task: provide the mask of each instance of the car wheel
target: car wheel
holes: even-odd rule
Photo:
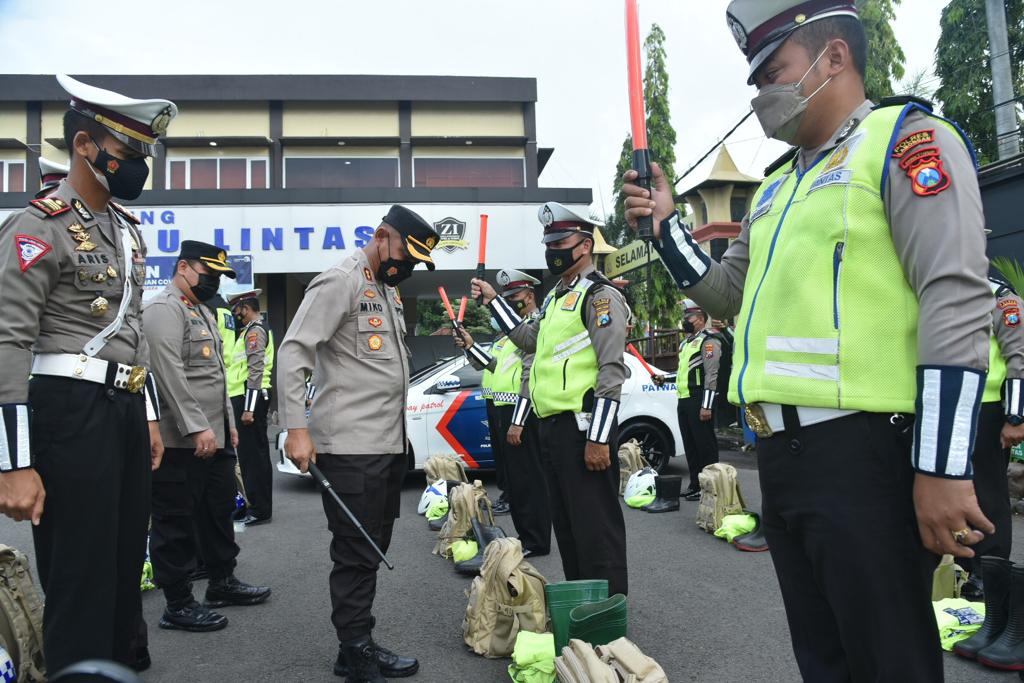
[[[634,438],[638,441],[643,457],[659,473],[664,469],[672,455],[672,441],[663,428],[656,424],[642,420],[627,423],[620,431],[618,439],[619,445]]]

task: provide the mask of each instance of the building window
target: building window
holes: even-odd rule
[[[267,188],[267,159],[235,158],[197,158],[193,159],[168,159],[168,189],[175,190],[202,189],[263,189]]]
[[[387,188],[398,187],[399,173],[398,159],[391,158],[294,157],[284,159],[284,187],[289,188]]]
[[[745,196],[732,196],[730,204],[731,222],[741,222],[746,214],[747,212],[747,201]]]
[[[22,192],[26,191],[25,182],[25,162],[0,161],[0,191],[7,192]]]
[[[421,187],[525,187],[525,160],[520,158],[495,159],[452,157],[448,158],[414,158],[414,186]]]

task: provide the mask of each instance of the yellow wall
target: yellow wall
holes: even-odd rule
[[[455,147],[437,147],[413,146],[413,156],[426,158],[447,157],[471,157],[494,158],[525,158],[525,149],[516,147],[495,147],[471,146],[467,145]]]
[[[377,157],[399,158],[399,147],[372,147],[336,146],[311,147],[287,146],[283,149],[285,158],[294,157]]]
[[[399,137],[398,103],[390,103],[358,103],[354,104],[318,103],[285,103],[283,111],[283,136],[291,137]]]
[[[168,128],[168,137],[259,136],[269,137],[269,122],[268,103],[233,103],[229,106],[215,106],[207,104],[192,104],[187,102],[179,106],[179,112]]]
[[[267,148],[253,147],[186,147],[180,148],[174,147],[166,149],[166,158],[171,159],[208,158],[260,158],[269,159],[269,152]]]
[[[0,138],[13,138],[24,142],[27,136],[26,123],[26,106],[21,103],[12,103],[10,104],[0,104]]]
[[[426,104],[412,103],[412,136],[524,136],[523,110],[521,104],[430,103]]]
[[[63,116],[68,106],[64,103],[48,103],[43,105],[41,121],[41,136],[42,140],[41,155],[50,160],[67,163],[68,155],[67,150],[62,150],[47,143],[45,139],[63,139]]]

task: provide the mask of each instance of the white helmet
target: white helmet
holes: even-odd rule
[[[424,515],[431,504],[435,500],[447,497],[447,481],[443,479],[439,479],[432,484],[428,485],[422,495],[418,505],[417,511],[419,515]]]
[[[627,499],[642,495],[655,495],[657,473],[652,467],[646,467],[630,475],[622,498]]]
[[[12,658],[4,648],[0,645],[0,683],[14,683],[17,679],[17,675]]]

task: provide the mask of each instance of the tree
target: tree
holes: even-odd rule
[[[941,85],[936,92],[936,97],[942,106],[943,114],[960,125],[977,148],[982,164],[998,158],[993,95],[987,22],[984,0],[952,0],[943,10],[941,20],[941,33],[936,50],[936,74],[941,80]],[[1024,0],[1005,0],[1012,76],[1015,93],[1024,93],[1024,69],[1020,66],[1024,57]]]
[[[929,71],[926,69],[921,69],[915,73],[911,74],[900,83],[897,89],[897,93],[903,95],[909,95],[931,101],[934,99],[935,92],[929,85]]]
[[[417,301],[417,318],[418,322],[416,336],[429,336],[440,329],[450,326],[450,319],[440,299],[431,299],[420,297]],[[471,300],[468,303],[463,322],[465,328],[473,335],[492,335],[494,331],[490,324],[490,313],[488,309]],[[458,300],[451,300],[453,307],[459,306]]]
[[[865,86],[867,97],[876,102],[894,93],[893,82],[899,82],[904,76],[905,54],[897,41],[891,25],[895,20],[895,7],[901,4],[902,0],[857,0],[856,5],[868,39],[868,58],[865,79]]]

